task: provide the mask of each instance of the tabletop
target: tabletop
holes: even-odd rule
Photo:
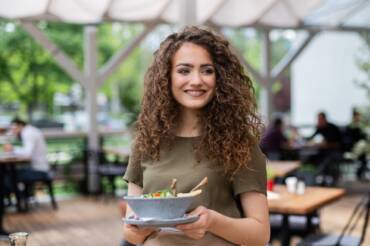
[[[25,156],[19,155],[12,153],[0,153],[0,164],[6,164],[13,163],[26,162],[30,161],[30,158]]]
[[[306,215],[317,210],[326,205],[341,198],[345,194],[345,190],[340,188],[314,187],[306,187],[304,195],[299,195],[294,193],[290,193],[287,191],[285,186],[279,185],[274,186],[274,192],[278,194],[277,197],[272,198],[268,199],[269,211],[272,213],[289,214],[302,215]]]
[[[301,166],[301,162],[299,161],[268,161],[267,164],[267,168],[272,172],[275,177],[284,177],[290,173],[296,170]]]

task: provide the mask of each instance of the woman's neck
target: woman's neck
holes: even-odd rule
[[[199,113],[201,113],[197,110],[182,110],[180,114],[180,116],[178,120],[178,125],[175,131],[175,135],[177,136],[184,137],[192,137],[199,136],[201,131],[201,129],[199,123]]]

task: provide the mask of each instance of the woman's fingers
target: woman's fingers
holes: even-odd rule
[[[196,221],[192,223],[180,225],[176,227],[177,229],[182,230],[189,230],[202,228],[202,229],[206,230],[208,229],[209,215],[209,210],[206,208],[202,206],[200,206],[198,207],[188,214],[188,216],[199,216],[199,219]]]
[[[140,228],[134,225],[128,224],[125,225],[126,229],[130,230],[134,233],[141,235],[145,235],[145,236],[150,234],[154,232],[155,230],[156,232],[156,229],[150,228]]]
[[[203,238],[206,232],[203,230],[184,230],[183,233],[187,236],[193,239],[199,239]]]
[[[192,223],[180,225],[179,224],[176,228],[184,232],[185,235],[191,238],[195,239],[199,239],[203,238],[208,229],[210,222],[210,210],[202,206],[201,205],[187,215],[189,216],[199,216],[198,220]]]
[[[191,230],[202,229],[206,229],[206,223],[205,219],[200,216],[200,218],[196,221],[192,223],[184,224],[177,226],[176,228],[180,230]]]
[[[208,209],[202,206],[198,206],[198,207],[189,213],[188,216],[195,216],[199,215],[198,216],[202,214],[208,210]]]

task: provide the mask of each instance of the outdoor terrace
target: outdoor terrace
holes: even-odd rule
[[[5,227],[12,231],[26,231],[31,232],[27,246],[64,246],[62,245],[74,246],[87,245],[92,246],[119,245],[121,237],[121,225],[120,214],[118,208],[118,200],[92,197],[82,197],[78,196],[64,201],[59,201],[59,210],[55,211],[51,209],[49,203],[42,203],[34,206],[30,212],[26,213],[7,213],[5,219]],[[340,233],[351,213],[354,205],[358,202],[361,197],[355,193],[348,194],[340,200],[328,206],[324,207],[321,211],[321,229],[326,232]],[[367,229],[364,245],[370,245],[370,228]],[[299,241],[299,237],[293,237],[292,245],[294,245]],[[360,234],[361,226],[355,228],[354,234]],[[272,245],[279,245],[279,241],[273,241]],[[9,245],[4,242],[0,242],[1,246]],[[363,188],[367,185],[361,184]]]

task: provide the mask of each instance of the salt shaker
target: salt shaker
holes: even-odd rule
[[[302,195],[305,193],[305,182],[303,181],[298,181],[297,186],[297,191],[296,189],[297,194]]]

